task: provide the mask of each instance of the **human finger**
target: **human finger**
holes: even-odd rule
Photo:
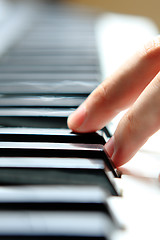
[[[73,131],[80,132],[90,132],[95,131],[102,128],[109,121],[119,112],[133,103],[142,92],[145,88],[158,72],[160,68],[160,37],[158,37],[153,40],[147,44],[128,61],[114,74],[107,79],[103,82],[97,87],[80,107],[69,117],[68,121],[68,125]]]
[[[132,158],[133,156],[148,139],[152,135],[160,128],[160,73],[158,73],[154,79],[146,88],[141,95],[125,115],[124,115],[117,128],[114,135],[104,147],[107,152],[110,156],[115,166],[118,167],[122,165]]]

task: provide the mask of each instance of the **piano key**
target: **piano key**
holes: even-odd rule
[[[71,41],[71,39],[70,39],[67,41],[65,43],[63,38],[61,41],[48,42],[47,45],[48,47],[52,48],[53,46],[59,48],[64,47],[68,48],[69,46],[69,48],[73,47],[78,48],[83,48],[92,47],[92,48],[96,47],[95,43],[94,41],[90,41],[86,42],[85,40],[81,41]],[[24,48],[28,47],[29,49],[31,45],[32,47],[36,48],[39,47],[43,44],[40,42],[37,43],[36,40],[33,44],[33,42],[29,42],[25,41],[27,42],[20,43],[20,47]]]
[[[22,211],[18,212],[6,211],[0,211],[0,238],[2,239],[43,239],[66,240],[71,239],[71,240],[75,239],[80,240],[80,239],[87,240],[91,239],[98,240],[110,239],[111,236],[116,229],[115,225],[112,222],[109,217],[102,213],[96,213],[92,212],[88,213],[84,212],[76,212],[68,213],[64,211],[56,213],[52,211],[48,212],[42,211]]]
[[[72,48],[57,48],[53,47],[52,49],[48,48],[46,47],[48,46],[44,46],[40,48],[35,48],[35,49],[31,47],[30,49],[22,48],[18,47],[14,47],[16,48],[10,50],[7,54],[7,56],[15,55],[18,56],[20,55],[25,56],[32,56],[33,54],[36,56],[42,55],[43,57],[43,53],[45,55],[50,55],[55,56],[53,55],[65,56],[69,55],[74,56],[85,56],[83,55],[97,56],[97,51],[95,48],[91,48],[79,49],[71,47]]]
[[[4,58],[2,62],[1,60],[0,66],[5,66],[7,64],[15,66],[19,65],[20,66],[28,65],[37,66],[41,65],[46,66],[72,66],[74,69],[74,66],[92,66],[97,68],[99,66],[98,62],[94,61],[83,61],[83,59],[80,60],[82,61],[73,61],[72,59],[67,61],[63,61],[59,60],[59,62],[55,60],[53,61],[46,61],[42,58],[38,60],[32,61],[32,57],[31,56],[29,60],[24,62],[25,61],[21,61],[23,60],[16,62],[15,63],[14,58],[11,62],[9,58]]]
[[[41,35],[45,32],[47,35],[54,34],[55,31],[60,32],[61,32],[64,30],[65,33],[70,31],[74,30],[74,32],[72,32],[71,37],[75,34],[72,33],[76,33],[78,32],[79,34],[83,33],[87,35],[90,34],[92,34],[95,38],[94,30],[95,30],[93,22],[94,21],[87,19],[87,21],[85,15],[83,21],[82,19],[70,18],[69,20],[69,16],[62,16],[62,12],[61,14],[54,15],[56,16],[55,18],[53,13],[52,12],[52,16],[49,20],[48,16],[43,16],[43,20],[42,22],[40,18],[38,19],[37,20],[37,24],[35,28],[35,32],[31,31],[30,35]],[[53,32],[48,32],[48,30],[53,30]]]
[[[50,30],[54,29],[61,32],[62,32],[64,28],[64,32],[65,31],[72,29],[76,30],[73,32],[71,36],[74,36],[74,33],[77,32],[86,32],[87,35],[88,31],[93,33],[94,29],[94,24],[93,22],[95,19],[88,18],[87,13],[83,14],[83,17],[75,16],[73,16],[71,12],[66,14],[66,12],[62,12],[62,10],[58,11],[57,12],[52,9],[52,13],[48,13],[50,12],[48,10],[45,16],[43,11],[42,19],[40,15],[39,14],[39,18],[35,19],[37,20],[36,22],[37,24],[35,28],[35,32],[43,33],[44,30],[45,32],[45,27]],[[48,34],[54,34],[54,32],[48,32]],[[32,31],[31,34],[33,33],[34,35],[34,31]],[[48,14],[51,14],[49,17]],[[77,12],[77,8],[75,11]]]
[[[104,131],[104,130],[93,133],[80,134],[72,132],[68,129],[50,129],[44,128],[46,129],[40,128],[0,128],[0,141],[30,142],[49,142],[70,143],[83,143],[100,144],[104,145],[106,143],[107,137],[108,137]]]
[[[70,109],[69,109],[41,108],[5,108],[1,108],[0,111],[0,125],[10,127],[8,126],[17,127],[33,127],[62,128],[67,128],[67,119],[69,115],[74,111]]]
[[[0,188],[0,210],[23,210],[27,208],[29,210],[49,210],[60,211],[58,210],[73,211],[83,210],[90,211],[100,211],[105,213],[111,216],[111,212],[109,211],[109,207],[106,200],[110,194],[99,187],[93,186],[61,186],[24,186],[22,187],[4,187]]]
[[[51,33],[48,35],[44,35],[41,33],[37,34],[33,34],[26,37],[25,41],[22,42],[27,44],[32,42],[34,45],[37,40],[39,41],[37,42],[42,42],[51,43],[58,42],[59,41],[64,42],[64,35],[63,31],[57,31],[57,33],[56,35]],[[71,36],[70,32],[69,31],[65,31],[66,35],[65,36],[65,41],[70,41],[68,40],[82,42],[86,40],[86,42],[94,42],[94,40],[92,34],[90,33],[87,34],[85,31],[85,33],[83,32],[82,34],[77,32],[77,34]]]
[[[42,82],[34,81],[20,81],[16,80],[18,81],[0,81],[0,93],[5,94],[53,94],[63,95],[62,94],[78,95],[76,94],[85,96],[90,94],[90,92],[94,90],[97,86],[99,82],[93,81],[77,81],[63,80],[55,82],[49,81]]]
[[[41,22],[41,24],[37,24],[37,28],[36,28],[34,33],[32,30],[31,34],[29,34],[27,35],[25,40],[31,39],[34,38],[38,38],[38,40],[42,40],[49,37],[57,39],[56,38],[58,37],[53,33],[55,32],[48,32],[48,34],[46,28],[45,30],[45,25],[47,29],[54,30],[58,33],[58,36],[63,34],[63,29],[64,29],[64,33],[65,33],[67,38],[74,39],[78,36],[83,39],[86,37],[86,41],[91,39],[92,42],[94,39],[94,26],[91,26],[91,24],[87,26],[83,27],[83,22],[77,22],[73,24],[73,22],[69,27],[68,20],[67,18],[67,23],[63,23],[65,22],[62,23],[62,19],[58,19],[60,20],[58,22],[57,19],[51,19],[52,23],[50,23],[55,25],[52,25],[48,26],[48,22],[47,25],[45,22]],[[75,33],[74,31],[75,34],[71,34],[71,33],[74,29]],[[59,26],[56,26],[55,23],[56,22]],[[72,21],[73,20],[69,20],[71,24]],[[79,28],[76,28],[77,24]],[[60,27],[64,27],[63,28],[62,30]],[[69,28],[66,28],[66,24],[67,24],[67,27]],[[45,35],[43,34],[46,33]]]
[[[32,37],[37,37],[39,39],[42,35],[53,36],[54,33],[62,33],[64,29],[64,33],[68,35],[70,32],[70,36],[71,40],[73,36],[73,30],[75,34],[80,35],[82,34],[88,36],[93,36],[94,39],[94,28],[91,24],[87,24],[85,27],[82,23],[80,24],[78,24],[78,29],[76,25],[73,25],[73,21],[71,24],[67,24],[67,28],[63,25],[64,26],[58,24],[60,23],[59,21],[56,23],[51,23],[53,24],[49,26],[43,22],[37,25],[34,32],[32,31],[30,35],[27,37],[34,36]],[[56,25],[57,23],[57,27]],[[63,29],[61,29],[62,27]],[[93,42],[93,39],[92,40]]]
[[[64,107],[77,108],[86,98],[87,97],[79,96],[67,96],[63,95],[59,96],[49,95],[38,95],[40,96],[32,95],[1,95],[0,98],[0,107],[43,107],[61,107],[66,108]]]
[[[108,170],[112,172],[113,176],[118,177],[118,176],[112,164],[111,160],[107,154],[104,150],[103,145],[99,144],[91,144],[69,143],[40,143],[31,142],[33,143],[27,142],[0,142],[0,156],[3,157],[66,157],[66,161],[68,157],[83,158],[102,159],[105,163],[108,169]]]
[[[88,212],[92,211],[97,212],[101,212],[108,215],[115,225],[118,225],[118,221],[113,213],[110,204],[106,201],[110,195],[110,193],[99,187],[95,186],[35,186],[25,186],[21,187],[18,186],[14,187],[0,187],[0,210],[3,211],[10,210],[14,211],[21,210],[31,210],[38,211],[36,210],[47,211],[84,211]]]
[[[67,53],[72,54],[78,55],[89,54],[98,54],[97,51],[98,50],[94,48],[96,47],[90,46],[84,46],[84,48],[80,49],[76,47],[73,46],[69,47],[62,46],[61,48],[56,48],[58,47],[54,46],[51,48],[46,45],[47,44],[42,44],[42,46],[38,47],[38,46],[34,48],[34,46],[32,46],[24,48],[21,46],[16,46],[7,53],[6,52],[6,56],[8,56],[13,53],[14,54],[22,54],[27,55],[27,52],[29,56],[31,52],[32,53],[36,53],[38,56],[38,52],[43,53],[52,53],[54,52],[61,55],[67,55]],[[45,31],[45,35],[47,32],[48,31]]]
[[[14,73],[8,74],[4,73],[0,73],[0,81],[13,81],[11,82],[18,81],[36,81],[40,82],[51,81],[56,83],[56,82],[65,80],[69,79],[69,81],[85,81],[90,82],[88,81],[95,82],[97,83],[98,86],[98,74],[92,74],[84,73],[86,74],[80,73],[77,74],[73,73],[68,74],[58,73],[45,73],[47,74],[34,73],[30,74],[26,73],[25,74],[21,73]]]
[[[32,31],[30,35],[29,33],[24,40],[23,42],[27,42],[31,40],[34,42],[35,39],[38,39],[40,41],[45,42],[45,39],[56,39],[60,36],[61,38],[65,32],[66,36],[65,34],[67,40],[69,39],[73,40],[77,39],[77,41],[85,40],[85,37],[87,42],[89,41],[94,42],[94,26],[92,29],[90,24],[90,29],[89,30],[89,26],[82,28],[82,22],[79,22],[74,25],[72,21],[67,19],[67,22],[65,23],[63,22],[62,24],[62,19],[58,19],[60,20],[58,22],[57,19],[52,20],[52,25],[48,26],[44,22],[40,24],[37,24],[37,27],[35,28],[35,32]],[[50,29],[50,32],[46,32],[48,31],[45,29]],[[57,34],[54,34],[56,33],[51,31],[52,30],[56,31]],[[75,31],[74,34],[72,33],[73,29]],[[68,26],[69,24],[70,21],[71,26]],[[76,26],[80,28],[79,29],[77,28],[76,30]],[[55,26],[56,23],[59,26]],[[79,38],[79,39],[76,38],[80,37]],[[63,29],[60,28],[62,27]],[[64,28],[64,32],[63,31]]]
[[[93,65],[80,65],[82,66],[75,65],[74,67],[71,65],[65,65],[65,64],[60,66],[52,64],[51,63],[47,65],[42,64],[40,65],[32,65],[28,63],[28,64],[23,65],[22,64],[20,68],[19,65],[13,64],[9,66],[5,64],[0,64],[0,72],[3,73],[28,73],[26,72],[35,73],[59,73],[61,72],[62,74],[75,73],[88,73],[92,72],[93,74],[98,72],[98,66]]]
[[[50,117],[66,117],[73,112],[73,109],[57,108],[0,108],[0,116],[14,116],[18,117],[22,116],[29,116],[34,117],[38,116],[39,117],[43,116]]]
[[[37,29],[36,27],[35,32],[33,32],[30,34],[28,34],[23,42],[30,42],[32,39],[34,43],[35,39],[44,43],[46,39],[48,40],[52,39],[56,39],[57,40],[60,36],[61,38],[65,35],[62,34],[65,34],[67,40],[69,39],[74,41],[75,40],[81,42],[81,40],[85,40],[85,38],[87,43],[89,41],[94,42],[94,27],[92,28],[88,26],[87,27],[82,29],[82,21],[81,23],[77,23],[79,28],[76,29],[76,26],[70,20],[71,26],[68,26],[68,22],[64,24],[64,22],[62,25],[61,18],[57,23],[57,19],[53,19],[55,20],[50,24],[54,24],[52,26],[48,27],[47,24],[41,23],[41,26],[37,24]],[[45,29],[45,25],[47,29],[48,29],[56,31],[57,35],[56,33],[51,31],[49,32]],[[56,23],[60,26],[55,26]],[[73,35],[72,32],[72,31],[75,31]],[[63,29],[60,28],[63,27]],[[67,27],[66,25],[67,23]],[[64,32],[63,30],[64,28]]]
[[[68,157],[67,159],[63,157],[49,157],[51,158],[43,157],[0,157],[0,167],[3,168],[35,168],[60,169],[96,169],[101,169],[105,171],[107,167],[106,167],[105,163],[102,159],[98,159],[86,158],[82,158]]]
[[[43,43],[46,43],[46,45],[53,46],[58,43],[59,45],[59,43],[63,45],[64,43],[64,33],[62,32],[58,32],[58,30],[56,36],[51,35],[49,36],[45,36],[39,35],[39,37],[38,37],[35,35],[30,36],[24,41],[23,42],[24,45],[31,45],[31,42],[33,45],[34,46],[37,41],[38,45],[43,45]],[[66,44],[67,42],[71,48],[69,41],[73,41],[72,42],[76,41],[76,43],[83,44],[86,40],[86,43],[91,43],[91,46],[95,45],[95,44],[91,35],[90,34],[83,36],[78,34],[74,34],[78,36],[71,37],[73,38],[70,37],[70,33],[68,32],[65,37]],[[74,43],[73,44],[74,46]]]
[[[92,159],[67,158],[69,159],[61,158],[26,158],[0,158],[0,184],[3,185],[65,185],[93,185],[100,186],[105,189],[109,191],[109,193],[115,196],[119,196],[119,192],[115,185],[114,181],[107,172],[104,172],[107,168],[103,161],[99,159],[94,160]],[[79,163],[77,162],[82,161]]]
[[[54,206],[50,205],[49,207],[44,204],[50,203],[69,204],[71,203],[76,204],[88,204],[88,208],[89,207],[88,203],[97,205],[97,209],[99,204],[100,208],[100,211],[106,212],[108,215],[107,210],[107,204],[106,200],[110,195],[108,191],[103,191],[105,190],[101,188],[96,186],[81,186],[77,187],[73,186],[22,186],[24,187],[18,186],[15,186],[11,187],[1,187],[0,190],[0,206],[1,208],[3,203],[9,204],[12,203],[21,203],[19,204],[28,203],[36,204],[41,203],[44,207],[40,210],[46,210],[50,209],[55,208]],[[9,207],[14,210],[12,206]],[[95,207],[95,211],[97,210]],[[19,206],[16,207],[19,208]],[[91,209],[94,210],[94,208]],[[87,210],[90,211],[90,209]]]
[[[44,56],[40,58],[41,57],[36,56],[28,57],[30,56],[16,57],[18,58],[14,57],[13,58],[9,56],[7,60],[7,55],[3,61],[10,63],[15,62],[13,63],[18,65],[18,64],[22,65],[30,63],[31,64],[37,64],[35,65],[43,64],[47,65],[51,63],[55,65],[55,64],[58,65],[70,64],[71,65],[91,65],[95,64],[98,65],[98,63],[97,58],[92,58],[92,56],[84,57],[85,56],[80,57],[76,56],[61,56],[57,57],[51,56]]]
[[[96,55],[96,51],[84,54],[86,49],[93,50],[96,46],[94,35],[94,23],[93,19],[85,17],[85,13],[82,17],[74,11],[73,15],[69,9],[61,12],[61,8],[53,6],[52,10],[49,6],[44,15],[43,10],[39,16],[39,20],[35,24],[35,30],[25,35],[25,39],[17,45],[17,49],[24,49],[29,52],[23,55],[14,53],[6,57],[1,63],[0,70],[3,69],[0,75],[0,89],[1,93],[17,94],[25,94],[32,93],[36,95],[41,94],[51,94],[60,95],[63,93],[67,95],[77,95],[85,97],[97,86],[99,78],[98,71],[99,63]],[[68,210],[64,212],[56,211],[38,211],[38,205],[34,203],[37,208],[36,212],[34,207],[31,211],[27,211],[23,212],[23,207],[18,204],[19,211],[15,212],[11,211],[9,212],[2,210],[3,216],[0,212],[0,238],[3,239],[60,239],[110,239],[112,234],[116,227],[113,223],[111,215],[104,214],[96,215],[93,212],[87,215],[87,211],[68,212]],[[53,149],[40,142],[38,147],[30,142],[34,149],[27,148],[23,150],[25,156],[17,157],[0,157],[0,178],[7,179],[14,184],[18,177],[25,182],[34,180],[40,183],[42,177],[43,179],[43,184],[54,176],[56,180],[60,179],[59,184],[72,180],[81,182],[80,174],[85,184],[88,180],[93,184],[98,184],[98,179],[100,179],[99,185],[111,189],[112,194],[116,195],[110,182],[110,172],[107,171],[105,176],[105,166],[104,159],[74,158],[73,157],[61,158],[43,157],[42,151],[50,155]],[[25,109],[20,98],[21,106],[19,110],[13,107],[17,102],[12,103],[12,108],[7,108],[5,113],[7,118],[0,118],[5,120],[6,124],[16,125],[22,120],[24,126],[28,126],[27,122],[29,119],[29,126],[41,127],[43,119],[47,119],[47,114],[49,113],[48,120],[53,118],[49,108],[46,112],[39,108],[40,116],[36,108],[32,108],[30,112]],[[12,142],[7,143],[14,148],[3,147],[3,141],[1,144],[1,154],[7,151],[11,153],[17,151]],[[10,133],[10,136],[20,138],[33,137],[26,134],[22,136],[16,133],[16,136]],[[57,53],[45,53],[45,49],[55,49],[57,46]],[[64,49],[71,49],[63,55],[60,54],[59,48]],[[76,47],[84,52],[78,56],[75,52]],[[35,157],[40,146],[42,157]],[[63,148],[57,148],[55,145],[55,149],[61,156]],[[43,127],[49,127],[54,125],[46,121]],[[32,150],[36,151],[34,156],[28,158]],[[43,53],[35,54],[40,48],[44,49]],[[78,84],[73,85],[74,77],[78,80]],[[34,111],[36,116],[34,123],[32,117]],[[17,154],[21,155],[22,148],[20,147]],[[93,202],[91,199],[88,206],[92,207]],[[114,170],[108,162],[109,166],[115,175]],[[90,68],[95,69],[89,75]],[[39,117],[40,124],[35,123]],[[5,73],[5,65],[9,66]],[[83,152],[79,144],[79,152]],[[48,72],[45,76],[42,71]],[[12,209],[13,203],[9,202]],[[66,41],[64,41],[64,35],[66,35]],[[63,80],[60,84],[57,80]],[[82,79],[85,83],[79,83]],[[56,54],[59,55],[55,61]],[[30,103],[30,108],[34,106]],[[66,120],[66,115],[62,118]],[[48,137],[45,133],[46,141]],[[43,186],[44,190],[48,186]],[[1,111],[2,116],[5,112]],[[38,100],[35,97],[34,102]],[[60,122],[61,117],[57,119]],[[28,144],[23,141],[22,144]],[[13,111],[16,112],[14,117]],[[41,206],[39,202],[39,210]],[[41,70],[38,69],[40,65]],[[58,75],[63,72],[61,76]],[[29,82],[31,78],[31,85]],[[6,113],[9,109],[8,115]],[[55,79],[53,83],[52,79]],[[26,98],[22,100],[26,101]],[[48,107],[44,104],[43,106]]]
[[[105,126],[102,130],[107,138],[111,138],[112,136],[112,135],[108,127],[108,126],[109,125]]]
[[[52,48],[45,44],[45,40],[44,42],[41,42],[41,46],[38,46],[34,48],[34,46],[27,47],[25,48],[21,46],[16,46],[8,51],[5,55],[5,57],[9,59],[9,55],[10,56],[32,56],[34,53],[36,57],[37,56],[42,55],[42,57],[47,55],[52,56],[56,55],[54,54],[61,56],[81,56],[79,57],[86,56],[98,56],[97,50],[95,47],[91,46],[83,46],[85,47],[81,49],[74,46],[67,46],[69,47],[63,46],[59,47],[59,48],[55,46],[52,46]],[[48,34],[46,33],[45,33],[43,34]],[[3,58],[2,61],[4,60]],[[38,42],[38,39],[37,40]]]
[[[53,210],[57,211],[60,210],[59,205],[64,206],[65,210],[72,211],[83,209],[89,211],[100,211],[108,214],[107,204],[106,200],[109,195],[110,194],[99,187],[93,186],[81,186],[77,187],[71,186],[25,186],[21,187],[4,187],[0,188],[0,209],[3,210],[10,209],[14,210],[19,209],[24,210],[27,204],[30,210],[45,210]],[[73,204],[73,208],[69,205]],[[5,208],[2,207],[4,204]],[[87,208],[88,205],[88,210]]]

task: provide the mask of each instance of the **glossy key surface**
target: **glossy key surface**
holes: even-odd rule
[[[109,157],[104,151],[103,145],[99,144],[89,144],[67,143],[69,144],[63,143],[43,143],[13,142],[0,142],[0,156],[3,157],[67,157],[91,158],[94,159],[102,159],[105,163],[108,168],[113,174],[116,178],[117,177],[116,173]]]
[[[74,111],[72,109],[44,108],[5,108],[1,108],[0,111],[0,124],[1,126],[12,127],[38,127],[63,128],[67,128],[67,120],[68,116]]]
[[[16,94],[59,94],[57,95],[65,94],[69,94],[73,95],[74,94],[89,95],[91,91],[92,91],[96,88],[98,83],[94,81],[83,81],[79,80],[74,82],[69,79],[67,80],[63,80],[55,82],[49,81],[39,81],[41,82],[35,81],[24,81],[20,80],[12,81],[6,81],[2,79],[1,81],[0,79],[0,93],[3,94],[12,94],[13,92]]]
[[[114,180],[106,171],[106,166],[103,160],[99,159],[94,159],[66,158],[42,158],[12,157],[8,158],[0,157],[0,184],[5,185],[15,185],[38,184],[46,185],[44,184],[68,185],[95,185],[100,186],[104,188],[114,195],[118,195],[118,191],[115,187],[113,180]]]
[[[16,95],[12,96],[8,95],[2,95],[0,98],[0,107],[43,107],[50,107],[54,108],[58,107],[63,108],[75,108],[79,106],[86,98],[87,97],[79,96],[72,96],[58,95],[60,96],[54,95],[38,95],[40,96],[34,95]]]
[[[0,128],[0,141],[29,142],[47,142],[76,143],[82,143],[101,144],[105,145],[105,139],[109,136],[106,136],[105,132],[102,130],[95,133],[81,134],[75,133],[68,129],[58,129],[38,128]]]

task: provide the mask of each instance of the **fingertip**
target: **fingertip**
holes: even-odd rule
[[[79,107],[69,116],[67,121],[68,127],[72,130],[76,132],[76,131],[80,131],[80,129],[84,122],[86,118],[86,108],[84,104],[81,104],[83,105],[79,105],[81,106]]]
[[[128,152],[128,148],[126,148],[126,144],[125,141],[122,140],[123,139],[123,136],[122,136],[118,136],[121,140],[119,141],[119,139],[113,135],[109,140],[104,146],[104,151],[108,154],[112,161],[115,167],[117,168],[125,164],[129,159],[130,152]]]
[[[113,135],[104,146],[104,150],[106,153],[111,159],[113,163],[116,168],[124,164],[124,163],[120,155],[119,150],[117,155],[117,151],[115,145],[115,139],[114,135]]]
[[[112,136],[104,146],[104,150],[106,151],[110,158],[112,158],[112,156],[114,152],[114,136]]]
[[[112,160],[115,167],[117,168],[122,166],[128,162],[130,160],[128,159],[124,157],[123,158],[123,154],[122,156],[120,152],[115,152],[112,156]]]

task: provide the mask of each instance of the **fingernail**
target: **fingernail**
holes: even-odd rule
[[[112,158],[114,151],[114,136],[112,136],[104,146],[104,150],[106,151],[110,158]]]
[[[86,108],[84,104],[81,104],[83,105],[79,105],[81,106],[79,107],[69,116],[68,120],[68,124],[69,128],[70,128],[75,131],[79,129],[84,122],[84,121],[86,117]]]

